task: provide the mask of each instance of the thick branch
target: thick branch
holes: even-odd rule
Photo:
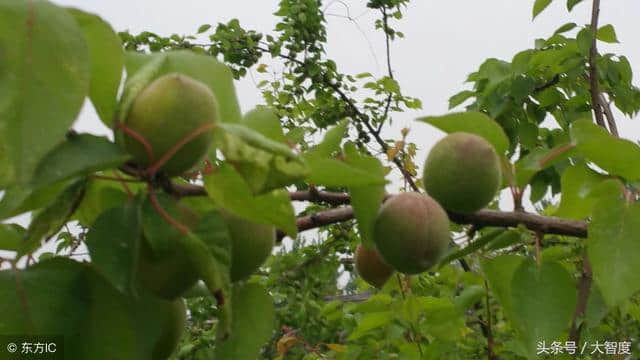
[[[595,59],[597,54],[596,42],[596,38],[598,26],[598,19],[600,8],[600,0],[593,0],[591,24],[591,28],[593,36],[589,59],[590,69],[590,78],[592,105],[598,125],[605,127],[603,119],[603,110],[606,103],[604,100],[599,88]],[[592,275],[590,263],[586,251],[584,251],[583,260],[583,267],[578,286],[577,302],[577,306],[572,319],[569,334],[569,340],[578,343],[580,339],[580,334],[584,324],[578,325],[578,321],[585,315],[587,305],[591,290],[592,280]],[[610,127],[613,120],[612,114],[610,119],[608,116]],[[614,121],[614,127],[609,130],[617,132]]]
[[[563,235],[586,238],[587,234],[587,223],[583,221],[571,220],[534,214],[521,211],[515,212],[504,212],[493,210],[482,210],[469,214],[448,213],[450,219],[459,224],[472,224],[478,227],[490,226],[505,227],[515,227],[522,224],[533,231],[549,234]],[[319,212],[315,214],[302,217],[297,220],[298,230],[303,231],[353,219],[353,210],[350,206],[346,206]],[[320,191],[297,191],[289,193],[291,200],[296,201],[323,202],[332,205],[350,204],[350,196],[345,193]],[[172,184],[171,192],[179,196],[197,196],[206,195],[206,191],[203,187],[195,185],[178,185]],[[387,195],[387,199],[393,195]]]
[[[521,224],[533,231],[549,234],[565,235],[582,238],[587,238],[587,223],[582,221],[571,220],[552,217],[548,217],[520,211],[508,212],[503,212],[492,210],[481,210],[477,212],[469,214],[462,214],[448,213],[450,219],[454,222],[460,224],[472,224],[478,227],[492,226],[497,227],[516,227]],[[307,216],[299,218],[297,222],[299,231],[303,231],[336,223],[353,219],[353,210],[351,206],[346,206],[338,208],[320,212]]]

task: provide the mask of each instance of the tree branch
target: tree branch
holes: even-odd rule
[[[597,39],[598,20],[600,9],[600,0],[593,0],[592,9],[591,28],[593,36],[589,59],[590,80],[592,104],[593,110],[596,115],[596,122],[601,126],[606,128],[603,119],[603,111],[605,103],[599,88],[597,70],[595,60],[597,53],[597,49],[596,45]],[[583,325],[577,325],[578,322],[585,314],[592,283],[592,274],[589,259],[586,251],[584,251],[583,258],[583,266],[581,276],[579,280],[577,305],[571,323],[569,334],[569,340],[578,343]],[[614,128],[617,134],[617,130],[613,117],[609,118],[610,130],[612,133]],[[611,128],[612,121],[615,127]]]
[[[490,226],[505,227],[515,227],[522,224],[531,230],[547,234],[567,235],[586,239],[587,233],[587,223],[583,221],[565,219],[554,217],[543,216],[522,211],[512,212],[504,212],[493,210],[481,210],[470,214],[459,214],[448,212],[450,220],[459,224],[472,224],[478,227]],[[353,219],[353,210],[350,206],[346,206],[319,212],[311,215],[298,218],[297,222],[299,231],[303,231]],[[319,203],[326,203],[332,205],[350,204],[350,196],[346,193],[321,191],[313,191],[296,191],[288,193],[292,201],[307,201]],[[170,192],[175,195],[182,196],[199,196],[206,195],[206,191],[203,187],[196,185],[182,185],[170,184]],[[388,194],[385,200],[394,195]]]
[[[602,105],[600,99],[600,93],[598,79],[598,74],[596,65],[597,49],[597,38],[598,20],[600,9],[600,0],[593,0],[591,24],[591,29],[593,37],[589,57],[589,71],[590,89],[592,105],[596,120],[596,123],[606,129],[606,126],[603,117]]]

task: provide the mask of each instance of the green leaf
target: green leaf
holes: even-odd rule
[[[573,123],[571,129],[571,136],[573,140],[577,145],[578,149],[587,159],[613,175],[618,175],[630,180],[635,180],[640,179],[640,146],[633,142],[625,139],[619,139],[609,134],[606,130],[586,119],[582,119]]]
[[[504,313],[508,320],[513,322],[515,318],[513,307],[512,292],[512,280],[516,271],[525,258],[521,256],[513,255],[502,255],[495,258],[485,260],[480,264],[483,271],[492,291],[502,306]]]
[[[274,110],[265,106],[257,106],[257,107],[245,114],[241,122],[246,126],[256,131],[266,137],[272,140],[280,143],[287,144],[288,142],[283,132],[280,121]]]
[[[198,27],[197,33],[200,34],[205,32],[211,28],[211,25],[209,24],[204,24]]]
[[[127,201],[128,196],[124,189],[122,184],[109,180],[95,179],[91,179],[87,187],[85,194],[74,215],[74,219],[78,220],[80,224],[89,228],[100,214],[109,209],[123,205]],[[142,184],[127,183],[127,187],[135,194],[138,188],[144,185]]]
[[[580,51],[583,56],[589,56],[590,50],[592,46],[593,34],[590,28],[584,28],[577,34],[577,41],[578,47]]]
[[[219,124],[217,128],[220,129],[237,137],[252,147],[266,151],[275,155],[279,155],[289,159],[294,159],[298,157],[287,145],[273,140],[250,128],[243,125],[233,124]]]
[[[25,270],[0,271],[0,286],[3,290],[0,296],[0,311],[3,315],[0,324],[0,334],[60,335],[64,337],[64,358],[71,360],[85,360],[140,359],[145,358],[138,342],[144,338],[137,335],[127,299],[123,297],[87,264],[83,264],[64,258],[54,257],[34,265]]]
[[[410,308],[407,312],[411,315],[409,320],[417,320],[419,327],[419,332],[427,334],[435,338],[439,342],[450,341],[458,339],[462,336],[465,325],[464,318],[459,307],[447,298],[439,298],[427,296],[409,296],[405,301],[405,309]]]
[[[572,11],[572,10],[575,6],[583,1],[584,0],[567,0],[567,7],[568,11]]]
[[[84,37],[75,20],[67,11],[47,1],[24,1],[0,0],[0,47],[2,51],[2,65],[0,69],[0,91],[2,98],[0,105],[0,142],[5,143],[8,158],[12,165],[16,183],[25,184],[30,180],[39,161],[56,145],[63,140],[65,134],[74,121],[80,110],[89,87],[89,65],[88,50]]]
[[[466,90],[458,93],[449,98],[449,107],[447,108],[451,109],[461,104],[468,99],[476,95],[477,94],[473,91]]]
[[[67,187],[57,196],[55,200],[35,216],[31,222],[25,235],[25,239],[18,254],[20,256],[35,251],[39,246],[42,241],[46,242],[58,232],[69,220],[82,198],[86,189],[87,183],[87,179],[80,179]]]
[[[514,322],[528,350],[531,359],[536,357],[536,345],[542,341],[550,343],[559,339],[563,332],[567,330],[577,302],[576,287],[575,280],[563,266],[554,262],[544,262],[539,265],[532,259],[526,259],[519,266],[515,272],[511,284],[511,301],[514,317]]]
[[[387,325],[390,324],[394,317],[394,313],[390,311],[383,311],[381,312],[365,313],[360,320],[357,326],[354,331],[352,331],[348,338],[349,341],[353,341],[361,338],[369,333],[374,330]]]
[[[297,231],[296,219],[287,190],[276,190],[255,197],[248,185],[230,164],[223,163],[210,174],[205,176],[204,181],[208,196],[221,207],[236,215],[257,223],[270,224],[295,238]]]
[[[445,266],[451,262],[473,253],[482,248],[504,233],[507,229],[494,229],[476,239],[468,245],[463,248],[453,251],[445,256],[439,263],[439,267]]]
[[[271,296],[261,285],[249,283],[242,285],[235,285],[231,299],[232,305],[233,321],[231,334],[227,339],[216,344],[215,353],[215,359],[258,359],[261,347],[271,338],[275,327],[275,310]]]
[[[567,23],[558,28],[554,33],[555,34],[560,34],[571,30],[577,27],[577,24],[572,22],[568,23]]]
[[[324,137],[322,142],[307,152],[308,155],[323,157],[330,157],[332,154],[340,149],[340,145],[347,133],[348,120],[343,120],[335,126],[328,130]]]
[[[82,175],[87,175],[93,172],[106,169],[114,168],[122,164],[128,160],[130,156],[126,153],[117,145],[105,138],[87,134],[81,134],[72,136],[52,150],[49,154],[46,155],[37,168],[31,186],[35,188],[43,187],[59,181]]]
[[[518,186],[523,187],[529,183],[535,174],[553,165],[566,159],[571,156],[576,152],[572,144],[562,144],[550,149],[543,147],[538,147],[531,150],[530,153],[520,159],[516,163],[516,182]]]
[[[640,233],[640,204],[629,204],[619,197],[610,197],[599,202],[596,206],[588,230],[589,236],[587,240],[587,251],[592,268],[594,281],[598,286],[606,303],[611,307],[616,307],[640,289],[640,256],[640,241],[637,240]]]
[[[98,16],[76,9],[71,8],[67,10],[73,15],[84,34],[89,50],[90,69],[89,96],[99,117],[106,126],[111,127],[114,119],[116,106],[116,98],[122,75],[124,64],[124,55],[121,41],[110,25]]]
[[[460,311],[464,312],[470,308],[475,304],[483,299],[487,295],[484,287],[479,285],[471,285],[473,286],[466,287],[459,295],[454,298],[454,302]]]
[[[5,251],[19,251],[20,247],[25,230],[17,224],[10,224],[0,223],[0,250]]]
[[[596,37],[597,39],[607,43],[617,43],[619,42],[614,28],[613,25],[609,24],[598,29]]]
[[[418,120],[429,124],[447,133],[460,132],[465,132],[475,134],[484,138],[493,145],[498,154],[504,154],[509,147],[509,141],[501,126],[495,121],[486,115],[480,112],[470,111],[471,112],[456,113],[440,116],[430,116],[419,118]]]
[[[360,236],[364,245],[368,247],[373,246],[373,229],[376,216],[384,198],[385,189],[383,184],[379,185],[361,186],[355,186],[349,187],[349,191],[351,198],[351,204],[353,208]],[[353,143],[347,143],[344,149],[346,157],[346,163],[356,168],[371,174],[377,174],[384,179],[384,169],[382,163],[374,157],[360,154]]]
[[[619,180],[609,178],[590,169],[583,163],[578,164],[567,168],[562,174],[561,183],[562,192],[560,205],[554,216],[576,219],[582,219],[590,215],[594,206],[601,196],[609,196],[622,193],[623,185]]]
[[[533,6],[532,14],[532,18],[534,19],[545,9],[551,4],[552,0],[535,0],[535,2]]]
[[[134,282],[133,274],[136,268],[136,259],[141,233],[140,225],[139,202],[129,202],[125,207],[112,208],[102,213],[96,220],[88,232],[86,242],[91,258],[92,263],[101,274],[119,291],[124,294],[132,293]]]
[[[347,187],[377,185],[384,185],[387,181],[379,174],[372,174],[357,168],[351,166],[344,162],[338,160],[327,158],[323,158],[306,154],[305,159],[310,168],[310,175],[307,177],[307,181],[315,185],[324,185],[330,187]]]
[[[6,219],[36,209],[46,206],[53,201],[68,184],[64,181],[36,190],[19,186],[13,186],[5,190],[2,198],[0,201],[0,219]]]

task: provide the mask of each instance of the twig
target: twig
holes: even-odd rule
[[[610,131],[614,136],[619,137],[619,135],[617,127],[614,116],[609,103],[606,100],[603,93],[600,93],[599,95],[600,101],[600,103],[603,109],[607,122]]]
[[[583,265],[578,290],[578,297],[576,309],[573,316],[569,333],[569,340],[577,343],[579,340],[581,331],[584,327],[584,323],[579,325],[577,324],[580,318],[582,318],[585,314],[592,283],[592,273],[591,266],[585,251],[585,255],[583,258]]]
[[[189,229],[184,225],[175,219],[169,214],[167,212],[160,204],[157,198],[153,185],[149,182],[148,189],[148,195],[152,205],[155,211],[169,224],[178,230],[181,234],[185,235],[189,233]]]
[[[603,117],[602,105],[600,101],[600,93],[598,79],[598,74],[596,65],[597,47],[597,38],[598,20],[600,9],[600,0],[593,0],[591,23],[591,29],[593,38],[589,55],[589,71],[590,89],[592,105],[596,120],[596,123],[606,129],[606,126]]]

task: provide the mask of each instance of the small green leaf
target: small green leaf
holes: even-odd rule
[[[393,312],[389,311],[384,311],[382,312],[365,313],[360,321],[354,331],[352,331],[348,338],[349,341],[353,341],[361,338],[366,335],[370,332],[381,327],[388,325],[393,320],[394,316]]]
[[[461,104],[468,99],[476,95],[477,94],[473,91],[466,90],[458,93],[449,98],[449,109],[451,109]]]
[[[72,136],[52,150],[41,162],[37,168],[31,186],[38,188],[52,184],[59,181],[82,175],[87,175],[93,172],[117,167],[127,161],[130,156],[126,153],[117,145],[105,138],[87,134],[81,134]]]
[[[571,30],[577,27],[577,24],[572,22],[568,23],[567,23],[558,28],[554,33],[555,34],[560,34]]]
[[[572,11],[575,6],[583,1],[584,0],[567,0],[567,7],[568,11]]]
[[[551,4],[552,0],[535,0],[535,2],[533,6],[532,14],[532,18],[534,19],[545,9]]]
[[[597,39],[607,43],[617,43],[619,42],[614,28],[613,25],[609,24],[598,29],[597,34]]]
[[[82,198],[86,189],[87,183],[87,179],[80,179],[67,187],[59,194],[55,200],[34,217],[25,235],[25,239],[18,254],[20,256],[34,251],[38,248],[42,241],[46,242],[59,231],[62,226],[69,220]]]
[[[515,272],[511,284],[511,301],[514,317],[514,323],[530,354],[530,358],[534,358],[536,354],[536,344],[542,341],[549,343],[555,341],[567,330],[577,302],[577,297],[575,279],[561,264],[553,262],[542,262],[539,266],[533,259],[526,259],[519,266]]]
[[[455,250],[444,257],[439,263],[440,267],[447,265],[451,262],[466,256],[475,252],[491,242],[498,237],[504,233],[507,229],[494,229],[476,239],[468,245],[463,248]]]
[[[124,64],[124,55],[120,38],[114,31],[111,26],[98,16],[73,8],[67,10],[73,15],[84,34],[89,50],[90,69],[89,96],[101,120],[106,126],[111,127],[114,119],[116,106],[116,98],[122,75]]]
[[[329,158],[323,158],[316,156],[306,155],[305,159],[310,168],[310,174],[307,178],[307,181],[316,185],[323,185],[331,187],[350,187],[357,186],[384,185],[386,182],[383,175],[377,174],[372,174],[357,168],[353,167],[346,163],[341,161]]]
[[[589,56],[590,50],[592,46],[593,34],[590,28],[584,28],[577,34],[577,41],[578,47],[580,51],[583,56]]]
[[[203,33],[207,31],[211,28],[211,25],[209,24],[204,24],[198,27],[197,33],[199,34]]]
[[[456,113],[440,116],[426,116],[416,120],[427,123],[447,133],[460,132],[465,132],[475,134],[484,138],[493,145],[498,154],[504,154],[509,147],[509,141],[501,126],[497,122],[481,112],[469,111],[471,112]]]
[[[579,151],[586,156],[588,160],[593,162],[601,168],[613,175],[618,175],[630,180],[635,180],[640,179],[640,146],[629,140],[617,138],[611,135],[603,128],[593,123],[587,119],[581,119],[573,123],[571,129],[571,137],[576,144]]]
[[[617,306],[640,289],[640,256],[640,241],[637,240],[640,233],[640,204],[629,204],[619,197],[610,197],[599,202],[596,206],[588,230],[587,251],[592,268],[594,281],[598,286],[606,303],[611,307]]]
[[[216,344],[215,351],[215,359],[258,359],[261,347],[271,338],[275,328],[276,321],[273,300],[268,292],[261,285],[249,283],[242,285],[234,285],[231,301],[233,323],[230,336],[226,339]]]

